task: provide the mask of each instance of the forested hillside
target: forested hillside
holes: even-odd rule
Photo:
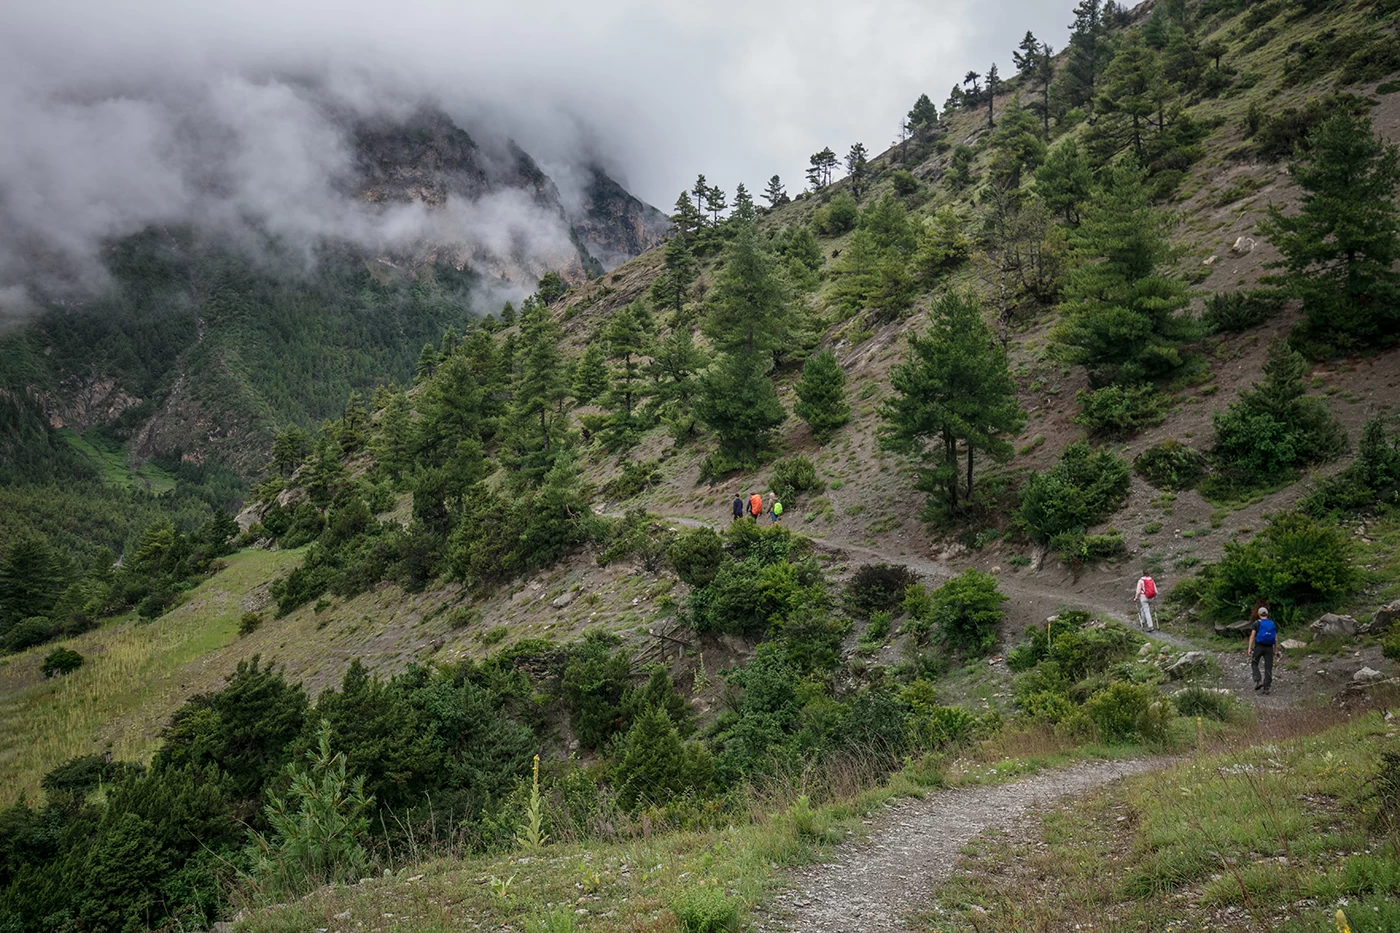
[[[807,178],[724,192],[701,176],[677,198],[665,244],[583,283],[546,275],[532,296],[466,321],[462,298],[477,282],[440,264],[384,270],[329,248],[297,289],[271,288],[260,274],[155,231],[113,252],[179,326],[157,326],[147,304],[108,317],[61,314],[6,345],[13,471],[1,494],[36,503],[0,557],[0,644],[20,654],[0,670],[0,697],[60,714],[98,693],[105,640],[153,618],[194,626],[232,551],[271,552],[287,570],[241,599],[238,632],[225,620],[205,662],[181,660],[137,761],[105,760],[97,743],[67,762],[0,746],[1,774],[45,799],[16,801],[0,818],[0,921],[18,930],[133,930],[226,917],[233,903],[282,904],[412,858],[425,837],[456,854],[619,839],[768,818],[766,789],[809,778],[832,799],[895,774],[937,784],[946,753],[997,736],[1135,749],[1183,748],[1240,715],[1234,701],[1201,686],[1166,689],[1174,649],[1123,626],[1140,573],[1159,578],[1176,638],[1202,639],[1267,604],[1288,635],[1333,610],[1371,623],[1367,662],[1400,656],[1384,603],[1400,596],[1400,436],[1394,419],[1400,381],[1400,4],[1393,0],[1159,0],[1133,10],[1082,0],[1063,51],[1028,33],[999,65],[974,63],[940,107],[928,93],[914,100],[892,146],[814,152]],[[198,456],[163,460],[162,496],[103,484],[17,387],[83,347],[110,347],[132,372],[187,374],[112,417],[114,438],[162,452],[160,406],[231,404],[223,432],[257,432],[271,453],[234,524],[235,486]],[[818,839],[805,795],[782,817]],[[505,918],[518,921],[508,879],[490,878]],[[762,515],[730,520],[755,495]],[[87,474],[89,485],[32,484]]]

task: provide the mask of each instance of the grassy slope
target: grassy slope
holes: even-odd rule
[[[128,453],[122,446],[95,436],[85,436],[65,427],[58,432],[63,441],[79,453],[89,462],[108,485],[124,489],[136,486],[154,495],[159,495],[174,489],[176,484],[174,477],[150,461],[133,467]]]

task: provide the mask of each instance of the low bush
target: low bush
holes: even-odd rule
[[[739,929],[740,915],[738,902],[727,897],[721,888],[708,886],[697,886],[684,889],[677,893],[669,905],[679,921],[681,933],[732,933]]]
[[[1285,300],[1283,296],[1276,292],[1261,290],[1213,294],[1206,299],[1206,309],[1203,319],[1210,333],[1239,333],[1261,325],[1281,311]]]
[[[610,500],[621,502],[632,498],[662,481],[658,463],[653,460],[639,462],[630,460],[623,464],[620,474],[602,487],[602,494]]]
[[[845,593],[845,602],[849,610],[858,616],[865,617],[876,611],[893,611],[904,599],[908,588],[918,583],[918,576],[906,566],[881,563],[872,565],[864,565],[858,569],[846,586]]]
[[[1159,489],[1178,491],[1194,488],[1207,472],[1207,459],[1204,454],[1173,439],[1169,439],[1145,450],[1137,456],[1133,464],[1134,471],[1146,481]]]
[[[240,636],[246,636],[251,634],[257,630],[263,623],[263,619],[260,613],[250,611],[245,613],[240,617],[239,628],[238,629]]]
[[[694,528],[681,532],[670,546],[667,555],[670,564],[682,581],[692,586],[705,586],[712,582],[724,560],[723,542],[719,534],[708,528]]]
[[[1386,416],[1377,416],[1364,425],[1355,460],[1343,471],[1322,481],[1317,488],[1300,502],[1299,509],[1317,517],[1335,516],[1342,517],[1373,512],[1380,508],[1400,504],[1400,435],[1393,436],[1388,433]]]
[[[1094,450],[1083,442],[1067,446],[1060,462],[1047,472],[1032,474],[1021,495],[1021,517],[1032,539],[1047,544],[1056,536],[1066,532],[1083,532],[1122,506],[1126,500],[1131,486],[1130,470],[1126,460],[1107,450]]]
[[[1113,531],[1105,534],[1087,535],[1078,531],[1062,533],[1053,537],[1048,545],[1051,550],[1059,554],[1064,561],[1075,568],[1121,557],[1126,553],[1126,545],[1121,532]]]
[[[67,648],[59,647],[48,654],[44,659],[41,666],[41,673],[47,679],[68,674],[81,668],[85,662],[84,657],[77,652]]]
[[[1093,435],[1119,439],[1130,437],[1147,427],[1161,423],[1165,419],[1162,396],[1153,385],[1127,386],[1112,385],[1090,391],[1081,388],[1075,397],[1082,410],[1073,421],[1083,426]]]
[[[996,646],[996,628],[1003,616],[1001,606],[1008,598],[1000,591],[995,576],[975,570],[967,570],[943,584],[932,593],[930,619],[939,629],[943,642],[949,649],[975,656],[989,654]]]
[[[1338,607],[1358,589],[1362,576],[1353,559],[1353,546],[1350,538],[1334,525],[1325,524],[1305,514],[1294,512],[1274,516],[1263,530],[1249,543],[1227,542],[1220,562],[1205,567],[1201,574],[1203,599],[1209,615],[1220,621],[1236,621],[1247,617],[1257,601],[1265,600],[1276,620],[1286,625]]]
[[[807,457],[799,455],[779,461],[773,466],[770,479],[770,488],[785,505],[795,502],[799,496],[808,493],[819,494],[825,490],[826,484],[820,480],[813,464]]]
[[[812,227],[818,234],[828,237],[836,237],[853,230],[859,221],[860,213],[856,201],[849,193],[841,191],[827,205],[817,210],[813,216]]]
[[[1178,712],[1183,716],[1208,718],[1224,722],[1232,721],[1234,714],[1234,702],[1231,697],[1210,689],[1192,685],[1175,694],[1173,701]]]
[[[1152,688],[1143,685],[1115,682],[1089,698],[1084,705],[1084,712],[1093,723],[1103,741],[1124,742],[1140,738],[1155,740],[1160,738],[1161,730],[1155,726],[1149,713],[1152,706],[1164,702]]]

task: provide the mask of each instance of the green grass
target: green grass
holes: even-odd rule
[[[1311,736],[1267,741],[1209,755],[1201,754],[1174,768],[1140,776],[1064,807],[1047,810],[1036,832],[980,840],[939,897],[941,910],[926,928],[947,931],[998,929],[1177,929],[1313,931],[1332,929],[1334,907],[1344,898],[1354,931],[1391,929],[1400,915],[1400,862],[1372,793],[1383,750],[1400,751],[1394,732],[1377,713]],[[1282,726],[1295,734],[1324,726],[1323,714],[1298,714]]]
[[[106,484],[120,488],[138,487],[156,496],[174,489],[177,482],[173,476],[153,463],[147,462],[132,470],[127,453],[121,445],[97,435],[83,436],[65,427],[57,432],[68,445],[83,456],[98,472]]]
[[[8,658],[0,668],[0,807],[27,793],[33,799],[43,774],[74,756],[111,749],[116,759],[145,761],[154,752],[163,720],[183,699],[182,691],[192,674],[188,667],[236,640],[245,600],[269,579],[298,562],[302,553],[249,550],[229,557],[226,568],[193,590],[185,603],[153,622],[144,623],[133,614],[116,619],[96,630],[60,643],[82,654],[88,661],[79,671],[48,681],[38,673],[42,657],[56,646],[48,644]]]

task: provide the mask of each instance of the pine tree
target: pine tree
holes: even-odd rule
[[[657,348],[652,367],[658,387],[658,394],[666,401],[689,403],[694,391],[696,374],[704,369],[708,361],[705,352],[695,344],[692,332],[687,328],[675,328]]]
[[[1127,36],[1103,74],[1100,89],[1095,99],[1095,111],[1100,117],[1094,128],[1096,137],[1113,140],[1118,144],[1100,151],[1107,158],[1123,147],[1131,146],[1140,163],[1144,161],[1143,134],[1150,124],[1150,118],[1164,98],[1162,69],[1158,54],[1145,44],[1139,31],[1132,31]]]
[[[691,198],[689,193],[683,191],[678,197],[671,217],[673,238],[677,238],[689,242],[703,227],[704,219],[695,203]]]
[[[481,438],[483,423],[483,389],[466,354],[457,354],[443,365],[433,379],[427,383],[419,397],[418,407],[422,415],[416,426],[418,456],[426,462],[437,465],[451,455],[461,441]]]
[[[439,349],[439,360],[446,360],[456,349],[459,343],[459,336],[454,326],[449,325],[443,333]]]
[[[711,190],[704,175],[700,173],[690,193],[693,197],[693,202],[700,219],[700,223],[696,226],[697,231],[703,230],[706,225],[704,215],[708,209]]]
[[[0,566],[0,639],[18,622],[33,617],[45,617],[60,595],[64,582],[59,561],[46,541],[32,534],[25,534],[8,543],[8,550]]]
[[[1040,42],[1029,29],[1019,45],[1017,51],[1013,51],[1013,62],[1022,78],[1028,80],[1033,76],[1039,64],[1040,54]]]
[[[845,392],[845,372],[829,349],[808,358],[804,365],[802,378],[794,388],[800,400],[794,407],[794,413],[809,425],[815,440],[824,445],[838,429],[849,421],[849,408]]]
[[[945,115],[955,113],[963,109],[965,102],[965,97],[963,89],[958,85],[954,84],[943,107]]]
[[[732,217],[743,223],[751,222],[756,218],[757,214],[753,200],[743,183],[739,183],[736,188],[733,207]]]
[[[926,93],[920,95],[916,102],[907,115],[907,127],[917,135],[921,135],[937,127],[939,119],[939,115],[937,107]]]
[[[568,287],[559,274],[550,270],[538,281],[536,296],[547,305],[552,304],[567,293]]]
[[[775,175],[770,178],[763,195],[772,208],[783,204],[789,203],[790,199],[786,192],[779,175]]]
[[[848,152],[845,162],[853,193],[858,199],[864,190],[868,173],[867,150],[861,143],[854,143]]]
[[[612,316],[601,337],[608,347],[608,358],[617,364],[611,370],[609,387],[605,400],[612,413],[608,427],[608,447],[615,450],[629,447],[636,443],[639,431],[635,418],[635,407],[645,390],[644,363],[649,343],[647,323],[650,315],[644,301],[637,300]]]
[[[704,333],[720,352],[768,355],[784,347],[789,339],[793,318],[791,299],[774,260],[752,224],[742,224],[725,250],[723,266],[706,301],[707,311],[704,320]]]
[[[838,163],[837,155],[827,146],[821,151],[810,156],[807,174],[809,182],[814,189],[824,187],[831,183],[832,175]]]
[[[931,312],[932,326],[927,333],[911,335],[908,359],[891,371],[891,382],[897,394],[882,405],[880,446],[918,461],[918,489],[933,494],[940,493],[947,512],[956,512],[960,499],[958,449],[961,442],[967,453],[967,496],[974,491],[974,452],[980,450],[1001,461],[1014,452],[1006,436],[1014,436],[1025,424],[1025,415],[1020,408],[1006,353],[992,337],[974,297],[951,292],[938,300]]]
[[[963,98],[964,106],[970,108],[980,102],[981,88],[980,82],[982,75],[974,70],[968,70],[962,82],[965,92]]]
[[[1182,364],[1180,346],[1195,335],[1194,322],[1181,312],[1188,301],[1184,285],[1164,272],[1173,252],[1167,234],[1168,217],[1150,205],[1143,170],[1131,165],[1115,165],[1101,190],[1085,207],[1080,225],[1070,238],[1079,264],[1071,273],[1064,294],[1065,318],[1052,334],[1067,360],[1087,367],[1092,385],[1135,384],[1165,378]]]
[[[519,345],[516,351],[516,372],[511,410],[514,433],[513,457],[519,479],[538,483],[552,466],[561,446],[565,416],[559,412],[560,404],[569,391],[565,383],[565,370],[560,356],[558,328],[546,305],[537,301],[528,301],[522,306]]]
[[[430,343],[425,343],[421,352],[415,368],[414,384],[418,385],[431,378],[438,365],[438,354],[436,348]]]
[[[768,374],[772,364],[767,355],[758,353],[728,352],[719,357],[702,378],[695,408],[696,416],[715,433],[719,442],[719,451],[725,468],[753,467],[772,445],[772,433],[787,417]]]
[[[1046,147],[1040,136],[1040,128],[1033,116],[1021,106],[1018,98],[1014,98],[1004,109],[1001,123],[991,140],[993,155],[991,171],[992,180],[1009,191],[1020,188],[1023,174],[1035,171],[1046,157]]]
[[[572,394],[578,404],[585,405],[602,396],[608,386],[608,373],[606,363],[606,354],[601,344],[597,341],[591,341],[574,369],[572,383]]]
[[[678,312],[683,308],[687,296],[696,276],[698,264],[685,237],[676,234],[667,241],[664,253],[664,269],[654,282],[651,291],[652,298],[660,307],[668,307]]]
[[[272,468],[282,476],[290,476],[304,460],[311,446],[310,438],[304,430],[296,426],[289,426],[275,434],[272,452]],[[424,350],[432,352],[435,360],[436,352],[428,345]]]
[[[1093,173],[1088,162],[1081,153],[1074,139],[1067,139],[1049,151],[1044,163],[1036,171],[1035,188],[1050,210],[1058,216],[1063,217],[1066,224],[1074,226],[1079,223],[1082,205],[1089,199],[1093,185]]]
[[[338,423],[337,438],[343,453],[348,456],[359,452],[364,446],[366,439],[366,432],[369,422],[369,415],[358,392],[352,391],[342,412],[342,417]]]
[[[720,221],[720,216],[728,207],[725,191],[716,186],[710,188],[705,201],[706,207],[711,216],[711,225],[717,227]]]
[[[323,435],[317,442],[307,462],[303,483],[313,504],[320,508],[324,508],[329,505],[348,475],[343,463],[338,445],[333,444],[330,438]]]
[[[406,394],[399,390],[390,396],[380,415],[371,447],[378,468],[395,480],[400,479],[411,464],[414,445],[414,433],[411,409]]]
[[[988,120],[988,129],[993,128],[995,124],[994,115],[995,99],[1001,88],[1001,82],[998,71],[998,66],[994,63],[990,66],[987,76]]]
[[[1358,118],[1343,110],[1312,133],[1309,152],[1290,166],[1290,173],[1304,194],[1297,214],[1286,215],[1273,205],[1260,231],[1283,255],[1273,266],[1284,271],[1273,280],[1301,299],[1306,319],[1300,334],[1310,348],[1323,352],[1354,350],[1392,339],[1400,330],[1400,276],[1393,268],[1400,255],[1400,211],[1397,207],[1397,191],[1400,187],[1400,150],[1375,136],[1370,118]]]
[[[1100,0],[1083,0],[1075,7],[1075,19],[1072,25],[1066,65],[1059,87],[1067,106],[1092,108],[1098,85],[1100,74],[1110,55],[1107,34],[1108,28]]]
[[[516,322],[516,309],[510,301],[506,301],[503,307],[500,316],[501,323],[508,327],[513,326]]]

